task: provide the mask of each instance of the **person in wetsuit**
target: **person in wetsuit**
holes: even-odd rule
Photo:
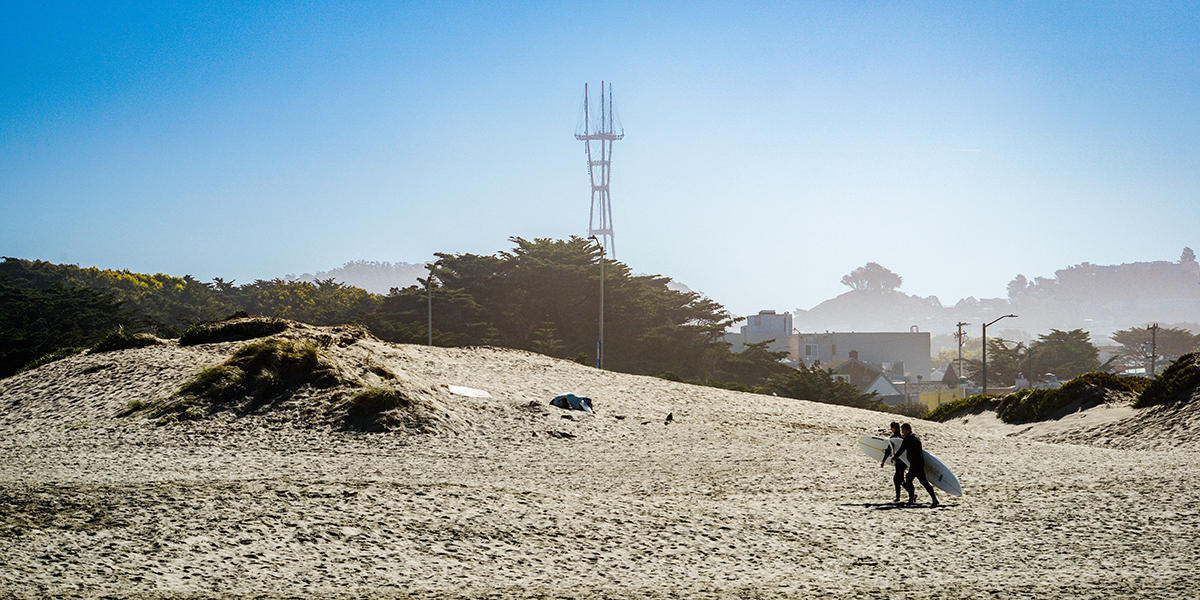
[[[906,465],[899,453],[899,447],[901,446],[903,439],[901,435],[900,425],[896,422],[890,423],[891,435],[888,441],[888,446],[885,450],[881,464],[881,468],[885,465],[890,455],[893,459],[893,463],[895,468],[893,479],[895,494],[894,502],[899,502],[901,490],[904,484]]]
[[[909,495],[908,504],[915,504],[915,489],[912,481],[917,478],[932,499],[931,507],[937,507],[939,502],[933,488],[926,478],[922,444],[918,436],[913,432],[910,424],[906,423],[901,426],[901,433],[904,439],[896,454],[904,456],[909,463],[909,467],[904,486]]]

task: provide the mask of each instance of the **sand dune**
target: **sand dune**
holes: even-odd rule
[[[813,597],[878,598],[1192,598],[1200,584],[1200,453],[1189,438],[1197,422],[1195,412],[1154,417],[1119,409],[1046,426],[1037,435],[984,422],[914,424],[926,446],[957,471],[966,493],[936,509],[892,506],[889,474],[857,452],[856,439],[890,421],[889,415],[810,402],[725,391],[608,372],[520,351],[481,348],[454,349],[384,344],[367,336],[320,351],[348,381],[378,385],[363,365],[381,366],[406,385],[427,390],[446,417],[430,434],[403,427],[367,434],[313,417],[337,405],[344,389],[306,390],[270,410],[247,414],[226,411],[162,426],[143,415],[116,417],[134,400],[151,403],[167,398],[202,368],[222,363],[242,342],[180,347],[176,345],[76,356],[0,381],[0,595],[96,597],[739,598]],[[549,407],[548,399],[567,391],[595,398],[596,416]],[[319,328],[295,327],[286,334],[304,340],[336,335]],[[448,384],[486,390],[492,398],[472,398],[449,393]]]

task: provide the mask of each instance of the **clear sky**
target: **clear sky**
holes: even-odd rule
[[[346,3],[7,3],[0,37],[0,255],[238,281],[328,269],[354,259],[425,262],[437,251],[491,253],[511,247],[506,238],[587,235],[589,192],[582,144],[573,138],[585,82],[613,81],[617,110],[627,134],[615,149],[612,190],[617,257],[638,272],[669,275],[740,313],[806,308],[846,290],[839,278],[871,260],[904,276],[903,291],[952,303],[965,296],[999,297],[1014,275],[1047,276],[1069,264],[1177,260],[1184,245],[1200,248],[1200,11],[1198,3],[644,3]]]

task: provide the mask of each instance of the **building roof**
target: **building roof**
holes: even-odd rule
[[[941,381],[945,383],[957,385],[959,381],[960,377],[953,363],[949,363],[941,380]]]
[[[851,369],[856,365],[868,371],[876,373],[882,374],[883,370],[870,364],[861,361],[855,358],[835,359],[823,367],[837,373],[843,373]]]
[[[903,394],[898,388],[881,373],[875,379],[864,391],[868,393],[873,391],[882,397],[901,395]]]

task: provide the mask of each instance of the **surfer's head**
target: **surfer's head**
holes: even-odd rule
[[[911,434],[912,430],[911,425],[907,423],[903,423],[900,427],[901,434],[906,436]]]
[[[899,423],[895,422],[891,422],[889,426],[893,434],[897,434],[898,435],[900,431],[900,427]]]

